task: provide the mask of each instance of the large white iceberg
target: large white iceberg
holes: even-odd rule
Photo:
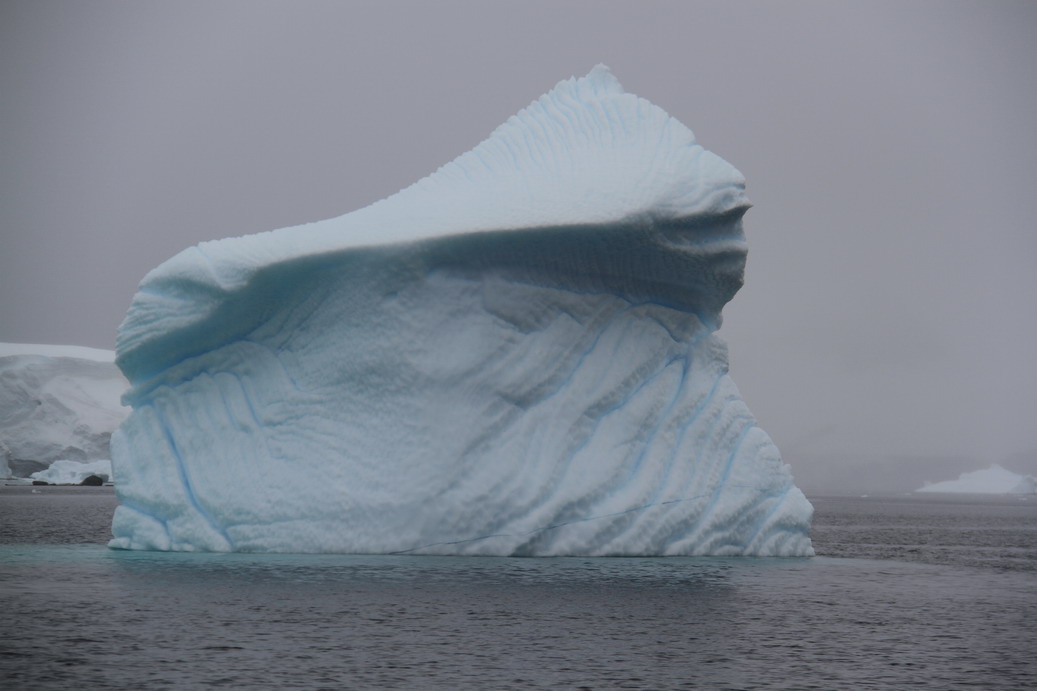
[[[916,491],[920,492],[943,493],[1002,494],[1032,494],[1037,493],[1037,479],[1032,476],[1015,473],[997,464],[993,464],[988,468],[960,474],[958,479],[926,484]]]
[[[84,462],[110,458],[109,438],[130,411],[119,403],[128,383],[113,362],[115,355],[112,351],[74,346],[38,345],[0,343],[0,477],[15,475],[24,477],[35,471],[44,470],[57,460]]]
[[[740,172],[696,143],[691,131],[651,103],[625,92],[608,70],[600,66],[584,78],[565,81],[508,121],[476,148],[395,196],[336,219],[262,234],[203,243],[172,258],[146,275],[119,332],[117,362],[133,384],[125,398],[135,411],[112,439],[119,500],[111,547],[138,549],[515,555],[810,555],[809,522],[813,510],[727,375],[726,347],[715,335],[722,307],[741,286],[746,248],[740,220],[748,205]]]

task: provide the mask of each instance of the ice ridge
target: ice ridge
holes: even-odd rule
[[[146,275],[118,334],[117,362],[132,384],[123,400],[135,410],[111,441],[120,504],[113,523],[112,547],[137,549],[520,555],[808,555],[811,508],[767,435],[757,425],[727,373],[726,347],[715,335],[723,306],[741,286],[746,247],[740,219],[748,207],[741,173],[697,144],[691,131],[649,102],[627,93],[601,65],[584,78],[563,81],[467,153],[393,197],[336,219],[255,235],[209,242],[182,252]]]

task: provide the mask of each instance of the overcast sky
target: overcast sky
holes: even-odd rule
[[[192,243],[339,216],[404,188],[478,143],[500,123],[561,80],[606,62],[628,90],[655,102],[693,129],[700,143],[743,171],[755,206],[745,218],[750,251],[746,286],[728,307],[721,334],[730,343],[733,379],[804,485],[809,488],[892,486],[944,479],[997,461],[1019,471],[1037,472],[1037,273],[1037,134],[1037,2],[485,2],[151,2],[2,0],[0,21],[0,341],[114,347],[114,335],[139,280],[148,270]]]

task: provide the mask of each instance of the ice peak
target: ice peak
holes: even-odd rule
[[[589,86],[593,94],[598,97],[608,94],[622,94],[626,92],[609,67],[602,63],[597,63],[587,75],[581,78],[574,78],[560,82],[558,89],[563,84],[571,83],[577,88],[584,86]]]

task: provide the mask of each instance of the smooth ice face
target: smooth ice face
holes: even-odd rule
[[[696,144],[691,131],[651,104],[628,93],[600,66],[584,79],[567,80],[497,129],[487,141],[408,189],[362,210],[321,223],[202,244],[167,261],[146,276],[119,333],[117,362],[132,382],[125,399],[135,410],[113,438],[113,464],[121,504],[114,518],[112,547],[142,549],[523,555],[810,555],[810,506],[727,376],[726,348],[714,334],[722,307],[740,287],[746,249],[740,219],[747,207],[743,178],[733,167]]]

